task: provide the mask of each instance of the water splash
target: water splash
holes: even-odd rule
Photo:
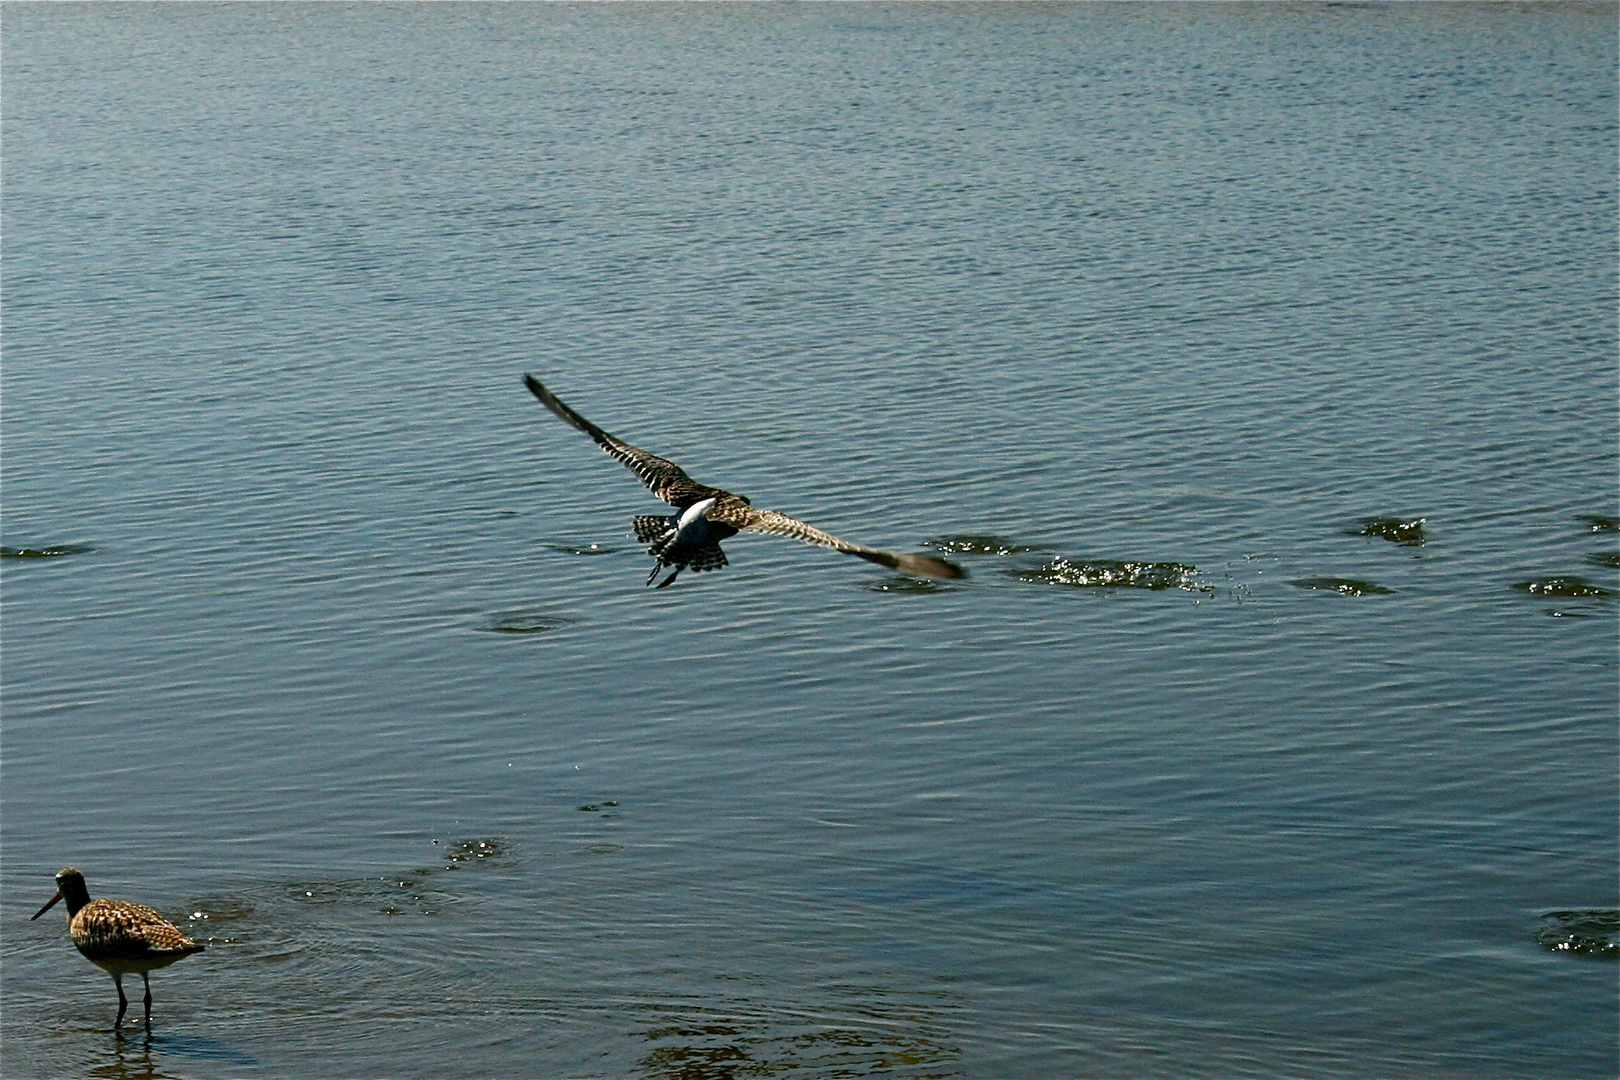
[[[467,839],[448,846],[443,855],[447,862],[455,864],[497,859],[506,853],[506,844],[498,839]],[[436,838],[432,843],[436,846],[441,844]],[[450,865],[444,869],[455,869],[455,865]]]
[[[1549,950],[1608,959],[1620,959],[1620,909],[1579,909],[1554,911],[1543,914],[1543,925],[1536,935],[1538,943]]]
[[[1189,591],[1213,592],[1213,587],[1196,581],[1197,570],[1195,566],[1173,562],[1142,562],[1119,560],[1075,560],[1058,556],[1039,567],[1010,569],[1004,572],[1020,581],[1078,587],[1133,588],[1153,590],[1176,588]]]
[[[945,553],[1005,555],[1047,551],[1043,547],[1020,544],[998,536],[984,535],[953,534],[924,541],[924,545]]]
[[[1426,518],[1420,518],[1406,520],[1389,517],[1373,517],[1364,520],[1359,528],[1348,530],[1348,535],[1355,535],[1371,537],[1380,537],[1402,546],[1422,546],[1426,541],[1424,529]]]
[[[1512,587],[1517,590],[1538,596],[1551,596],[1571,598],[1578,597],[1611,597],[1615,595],[1615,591],[1588,581],[1576,575],[1562,575],[1513,583]]]

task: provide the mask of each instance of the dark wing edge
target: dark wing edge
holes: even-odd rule
[[[614,437],[582,416],[550,391],[530,374],[524,373],[524,381],[529,390],[556,416],[585,433],[603,450],[630,469],[654,495],[674,505],[680,506],[696,500],[688,497],[693,489],[700,487],[677,465]]]
[[[745,531],[778,536],[832,549],[889,567],[907,575],[948,579],[958,579],[967,576],[962,568],[944,559],[924,554],[894,553],[845,540],[790,516],[774,511],[743,507],[736,513],[710,514],[711,519],[723,521]]]

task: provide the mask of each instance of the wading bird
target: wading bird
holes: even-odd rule
[[[114,1027],[117,1031],[129,1005],[121,985],[124,974],[141,974],[144,987],[145,1024],[149,1029],[152,997],[147,974],[206,948],[188,938],[154,910],[140,905],[106,898],[90,899],[82,872],[69,866],[55,874],[56,892],[30,920],[37,919],[58,902],[66,900],[70,934],[74,944],[87,959],[110,974],[117,988],[120,1004]]]
[[[650,586],[664,566],[675,568],[656,587],[667,587],[684,568],[696,572],[717,569],[728,563],[719,543],[741,531],[786,537],[829,548],[883,565],[909,575],[951,579],[965,576],[961,568],[943,559],[926,554],[898,554],[847,541],[787,515],[753,507],[747,497],[695,482],[677,465],[615,438],[576,412],[531,375],[525,374],[525,383],[535,396],[560,418],[588,435],[607,453],[631,469],[653,494],[681,511],[674,516],[635,516],[634,527],[638,541],[649,544],[648,554],[657,560],[646,582]]]

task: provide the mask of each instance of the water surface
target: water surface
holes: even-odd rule
[[[1613,6],[6,6],[3,639],[3,1070],[8,1076],[1047,1077],[1614,1077],[1617,971],[1602,951],[1558,947],[1616,907],[1616,38]],[[755,500],[870,545],[951,553],[971,576],[923,585],[835,553],[762,537],[728,541],[731,567],[651,592],[629,519],[658,508],[630,475],[526,394],[527,369],[605,428]],[[115,994],[51,918],[26,922],[69,862],[102,894],[155,905],[210,947],[156,976],[153,1039],[111,1037]]]

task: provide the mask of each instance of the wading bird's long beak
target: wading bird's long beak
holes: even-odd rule
[[[37,919],[57,903],[63,899],[63,895],[59,889],[30,919],[30,921]]]

